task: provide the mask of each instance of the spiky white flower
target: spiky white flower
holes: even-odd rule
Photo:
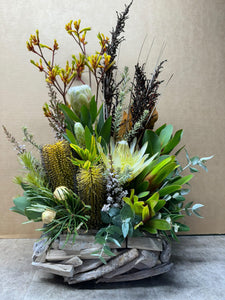
[[[157,154],[148,159],[148,154],[145,153],[147,146],[147,142],[139,149],[135,149],[137,145],[137,140],[136,138],[131,142],[130,147],[127,141],[120,141],[115,144],[111,138],[110,145],[110,151],[108,155],[105,154],[100,144],[98,146],[99,151],[101,155],[102,160],[105,165],[107,169],[113,168],[119,176],[120,180],[124,183],[132,180],[139,175],[150,162],[154,159]]]

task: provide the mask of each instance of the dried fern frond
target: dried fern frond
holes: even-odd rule
[[[71,149],[68,143],[64,141],[60,141],[52,145],[47,145],[43,146],[41,153],[42,153],[42,159],[43,165],[50,182],[50,184],[53,190],[59,186],[65,186],[70,189],[74,191],[75,189],[75,169],[70,159],[71,157]]]

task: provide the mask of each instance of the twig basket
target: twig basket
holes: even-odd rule
[[[92,280],[97,283],[108,282],[121,282],[137,280],[162,274],[169,271],[173,265],[170,261],[171,251],[171,246],[167,241],[159,238],[145,237],[136,237],[128,238],[119,249],[115,244],[110,245],[112,252],[116,255],[112,257],[104,256],[108,264],[103,264],[101,260],[92,255],[93,252],[100,249],[101,245],[95,244],[95,235],[78,235],[74,244],[71,239],[65,246],[66,235],[61,235],[50,247],[45,238],[39,241],[34,244],[33,260],[32,265],[37,268],[45,271],[54,274],[64,277],[64,281],[70,284],[75,284]]]

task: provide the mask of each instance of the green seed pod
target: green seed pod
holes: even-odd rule
[[[72,87],[68,90],[68,94],[70,101],[71,106],[73,110],[77,115],[79,118],[80,114],[81,108],[84,104],[88,109],[90,106],[90,101],[92,97],[92,95],[91,88],[87,85],[83,85],[79,86]]]
[[[80,122],[76,122],[74,126],[74,130],[77,141],[79,146],[81,147],[85,147],[85,131],[82,124]]]

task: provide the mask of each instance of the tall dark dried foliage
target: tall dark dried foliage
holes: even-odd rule
[[[116,83],[115,76],[115,71],[118,69],[115,63],[111,68],[107,71],[102,79],[102,91],[104,96],[105,106],[105,117],[110,115],[114,116],[115,108],[118,103],[119,87],[122,81]],[[125,5],[125,10],[121,13],[117,13],[117,23],[115,29],[113,27],[111,34],[111,41],[107,48],[107,54],[111,56],[111,62],[116,60],[119,45],[125,40],[124,36],[120,36],[124,31],[125,26],[125,22],[128,18],[129,10],[134,0],[132,0],[128,6]]]

